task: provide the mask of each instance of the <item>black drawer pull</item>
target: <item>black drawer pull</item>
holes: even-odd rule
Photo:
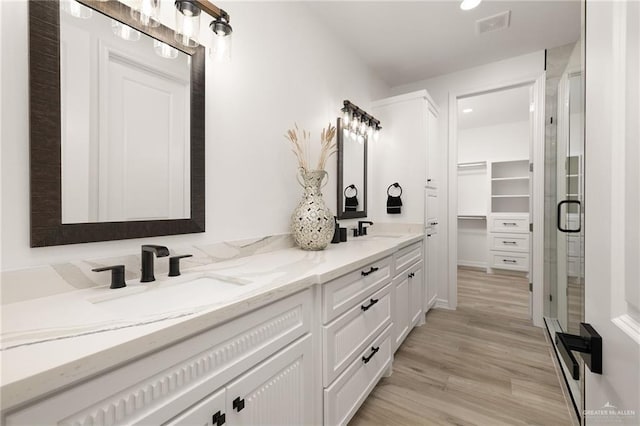
[[[363,276],[367,276],[374,272],[378,271],[380,269],[376,267],[371,267],[369,271],[362,271],[361,274]]]
[[[503,222],[503,225],[508,226],[517,226],[517,223],[513,222]]]
[[[408,278],[413,278],[415,275],[415,273],[411,272],[413,273],[408,274]]]
[[[212,417],[212,421],[211,423],[212,425],[221,426],[226,422],[226,415],[225,413],[221,413],[221,411],[217,411]]]
[[[233,400],[232,405],[233,409],[236,409],[238,413],[239,412],[245,407],[245,400],[238,397]]]
[[[510,245],[515,245],[518,243],[515,241],[503,241],[502,240],[503,244]]]
[[[501,260],[505,263],[514,263],[514,264],[518,262],[515,260],[505,259]]]
[[[371,298],[370,300],[370,304],[368,305],[361,305],[361,307],[362,311],[366,311],[369,309],[378,302],[378,299],[375,299]]]
[[[368,363],[379,350],[381,348],[377,347],[372,347],[371,349],[372,351],[370,355],[368,357],[364,356],[362,357],[362,361],[366,364]]]

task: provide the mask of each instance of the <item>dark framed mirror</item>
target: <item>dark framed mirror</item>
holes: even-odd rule
[[[358,136],[347,128],[342,128],[342,119],[338,117],[337,124],[338,161],[337,200],[338,210],[337,215],[339,219],[363,218],[367,216],[367,145],[368,141],[366,135]]]
[[[31,247],[37,247],[201,232],[205,231],[205,150],[204,146],[205,52],[204,47],[188,48],[176,42],[174,30],[164,26],[144,26],[133,19],[130,7],[116,1],[80,0],[72,1],[29,1],[30,142]]]

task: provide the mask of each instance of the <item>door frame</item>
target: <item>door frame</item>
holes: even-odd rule
[[[543,328],[544,290],[543,274],[544,262],[544,198],[545,120],[545,99],[546,71],[539,73],[497,85],[467,90],[449,94],[448,170],[448,198],[447,207],[448,229],[448,296],[449,308],[453,309],[457,308],[457,255],[458,249],[457,210],[457,196],[458,190],[457,167],[458,150],[457,137],[457,101],[462,98],[519,87],[528,86],[532,88],[533,97],[532,102],[534,110],[532,113],[533,127],[532,141],[533,183],[532,212],[533,233],[532,270],[530,279],[533,284],[532,293],[532,318],[533,324]]]

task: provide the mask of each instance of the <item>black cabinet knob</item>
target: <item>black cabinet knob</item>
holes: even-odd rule
[[[226,415],[225,413],[221,413],[221,411],[217,411],[212,417],[212,421],[211,424],[213,425],[222,426],[226,421]]]
[[[233,400],[232,405],[233,409],[236,409],[238,413],[239,412],[243,410],[245,406],[245,400],[240,398],[241,397],[238,397]]]
[[[169,267],[170,267],[168,276],[172,277],[181,275],[180,268],[180,259],[185,258],[192,257],[191,253],[186,255],[182,255],[170,257],[169,262]]]
[[[110,270],[112,272],[111,279],[111,283],[110,288],[114,289],[126,287],[125,276],[125,265],[114,265],[112,266],[97,268],[92,269],[93,272],[101,272]]]

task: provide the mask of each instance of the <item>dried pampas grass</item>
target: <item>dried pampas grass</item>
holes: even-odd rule
[[[309,171],[310,157],[309,149],[310,137],[310,132],[303,130],[301,132],[296,123],[293,128],[288,130],[285,136],[292,144],[292,150],[298,161],[299,167],[305,171]],[[329,123],[327,128],[322,130],[320,141],[321,145],[320,157],[317,165],[316,170],[324,170],[328,160],[337,150],[337,142],[335,141],[336,127]]]

